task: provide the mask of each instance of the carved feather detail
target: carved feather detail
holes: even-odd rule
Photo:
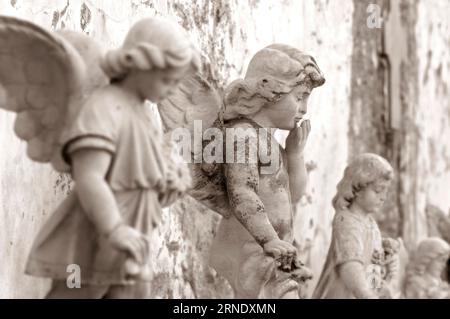
[[[213,126],[219,117],[219,113],[222,107],[222,98],[218,92],[204,79],[198,73],[183,80],[175,91],[166,99],[159,104],[158,108],[166,135],[178,128],[187,128],[193,138],[194,125],[194,121],[201,121],[203,131]],[[228,217],[231,211],[226,190],[225,179],[218,163],[216,168],[212,173],[204,170],[205,163],[193,164],[192,162],[189,166],[191,173],[193,188],[187,193],[192,197],[204,205],[225,217]]]
[[[62,158],[61,150],[62,146],[59,138],[67,123],[84,101],[83,97],[87,96],[96,87],[106,84],[106,78],[103,74],[99,74],[100,67],[92,67],[92,63],[98,63],[102,52],[90,38],[80,33],[72,32],[59,33],[55,32],[50,32],[30,22],[11,17],[0,16],[0,108],[18,113],[14,127],[16,135],[27,142],[27,154],[34,161],[45,163],[50,162],[56,170],[63,172],[69,170]],[[85,50],[89,50],[89,59],[81,53]]]

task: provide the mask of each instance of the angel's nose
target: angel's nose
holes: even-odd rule
[[[298,116],[303,117],[307,112],[308,111],[304,108],[306,107],[300,106],[299,107],[297,111]]]

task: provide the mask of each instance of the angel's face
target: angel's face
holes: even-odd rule
[[[375,213],[379,211],[382,207],[387,197],[390,185],[390,181],[386,181],[382,180],[383,181],[377,181],[370,184],[361,190],[357,192],[355,201],[365,212],[370,213]]]
[[[131,75],[135,77],[135,82],[137,85],[137,91],[140,96],[145,99],[155,103],[159,102],[164,99],[176,88],[179,83],[188,73],[190,67],[189,65],[185,67],[165,69],[155,69],[147,71],[134,71]]]
[[[267,112],[266,116],[270,118],[273,125],[277,128],[285,130],[291,130],[295,128],[307,112],[307,105],[309,96],[311,92],[311,88],[307,85],[299,85],[293,89],[290,93],[282,97],[282,99],[272,105],[263,109]]]

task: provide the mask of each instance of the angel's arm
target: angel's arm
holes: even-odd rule
[[[110,165],[112,156],[107,151],[94,149],[81,149],[70,154],[72,161],[72,175],[76,185],[76,191],[82,206],[89,218],[96,227],[99,233],[104,234],[109,234],[116,226],[120,224],[122,219],[117,206],[115,199],[111,190],[105,179],[106,174]]]
[[[292,203],[294,204],[298,203],[303,195],[305,194],[307,185],[308,177],[304,158],[303,153],[299,154],[293,155],[288,155],[288,167],[289,183]]]
[[[110,165],[112,157],[107,151],[91,148],[83,148],[70,153],[72,164],[72,175],[75,181],[77,194],[84,211],[95,226],[98,232],[106,237],[111,245],[116,249],[127,252],[137,263],[143,264],[147,261],[149,248],[148,240],[145,236],[135,229],[123,223],[115,198],[110,188],[105,179],[106,174]]]
[[[333,247],[335,259],[336,269],[345,286],[349,289],[356,298],[377,298],[375,294],[370,288],[364,267],[364,246],[365,234],[361,224],[354,218],[348,215],[336,215],[333,224],[333,235],[334,243]]]
[[[310,124],[309,120],[305,120],[301,125],[291,130],[286,140],[287,166],[288,171],[291,196],[291,201],[295,204],[300,201],[301,197],[305,194],[308,180],[308,176],[304,158],[304,149],[310,130]]]
[[[257,192],[259,177],[257,164],[244,164],[235,163],[231,164],[227,164],[225,170],[225,174],[227,181],[228,194],[231,206],[235,216],[240,222],[249,232],[256,241],[263,249],[265,254],[274,258],[281,262],[280,266],[284,269],[290,269],[292,261],[296,254],[296,250],[294,246],[287,242],[280,239],[277,233],[271,223],[265,211],[264,205]]]
[[[258,166],[257,154],[256,149],[247,153],[245,163],[226,163],[224,172],[226,179],[228,195],[231,207],[236,217],[262,247],[268,242],[279,239],[278,235],[270,222],[265,210],[264,205],[258,194],[259,175]],[[249,143],[245,146],[251,148],[257,146],[257,136],[249,136]],[[235,151],[238,151],[237,142],[234,146]]]
[[[279,238],[276,232],[270,222],[264,208],[264,205],[257,193],[258,175],[258,169],[256,164],[240,164],[234,163],[226,165],[226,173],[228,194],[230,199],[230,204],[236,217],[250,233],[261,246],[268,242]]]

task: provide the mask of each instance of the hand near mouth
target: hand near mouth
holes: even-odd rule
[[[291,130],[286,140],[286,152],[290,155],[298,155],[302,154],[308,138],[311,129],[310,120],[305,120],[298,126],[299,119],[295,119],[296,127]]]

